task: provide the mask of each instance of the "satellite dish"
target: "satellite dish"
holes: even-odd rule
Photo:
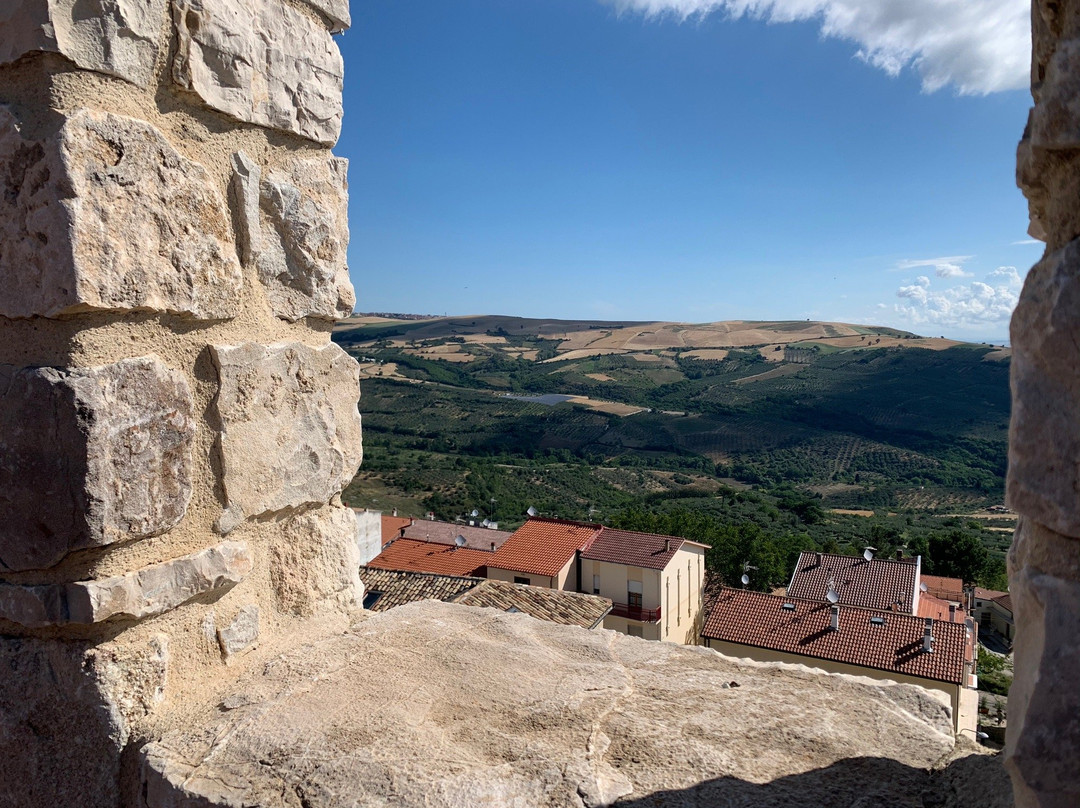
[[[477,517],[479,514],[478,510],[474,509],[473,509],[470,514],[473,517]]]
[[[827,591],[826,597],[827,601],[831,604],[836,604],[839,600],[839,596],[837,592],[831,587]]]
[[[868,546],[864,549],[863,558],[867,561],[873,560],[876,549],[872,547]]]
[[[454,542],[457,547],[464,547],[467,545],[467,541],[465,537],[461,535],[457,535]]]
[[[535,517],[538,513],[538,512],[534,507],[530,506],[526,511],[527,515],[531,517]]]
[[[741,581],[744,586],[748,585],[750,581],[748,574],[744,573],[741,577]]]
[[[481,523],[481,524],[484,528],[489,527],[490,523],[490,521],[489,520],[485,518]]]
[[[927,586],[924,582],[920,582],[920,591],[924,593],[928,592]]]

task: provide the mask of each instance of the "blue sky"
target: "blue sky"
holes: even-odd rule
[[[1025,243],[1026,204],[1014,184],[1015,147],[1029,108],[1020,0],[566,0],[370,0],[353,5],[354,27],[339,39],[346,63],[345,129],[336,151],[350,160],[350,266],[360,310],[444,314],[495,313],[545,317],[703,321],[727,319],[822,319],[889,324],[923,333],[975,339],[1002,339],[1022,276],[1041,253],[1041,244]]]

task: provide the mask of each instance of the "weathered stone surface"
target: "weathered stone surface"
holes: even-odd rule
[[[9,317],[54,316],[82,311],[142,309],[183,314],[206,319],[229,318],[238,313],[242,283],[225,204],[203,166],[181,157],[158,130],[145,122],[101,112],[77,111],[68,118],[57,135],[43,142],[25,141],[11,112],[0,106],[0,163],[8,166],[0,175],[0,280],[6,293],[0,298],[0,315]]]
[[[1045,68],[1043,80],[1039,89],[1039,101],[1032,111],[1030,139],[1033,147],[1047,149],[1080,149],[1080,40],[1068,40],[1059,43]]]
[[[112,619],[138,620],[168,611],[200,595],[224,592],[246,577],[252,567],[252,558],[246,543],[227,541],[193,554],[109,578],[68,583],[37,585],[0,584],[0,618],[31,628],[55,625],[100,623]]]
[[[42,569],[54,565],[71,550],[148,537],[167,531],[183,518],[191,495],[191,446],[195,432],[192,397],[184,374],[170,369],[154,355],[91,368],[71,369],[0,367],[0,421],[5,425],[0,434],[0,570]]]
[[[343,62],[335,42],[321,22],[279,0],[234,0],[227,4],[202,0],[172,0],[173,16],[178,35],[178,47],[173,67],[173,78],[178,85],[197,94],[207,105],[242,121],[290,132],[332,146],[339,136],[342,117]]]
[[[222,427],[220,446],[227,508],[218,523],[224,534],[248,517],[327,502],[353,478],[362,458],[359,400],[359,365],[334,343],[317,349],[297,343],[280,343],[267,346],[249,343],[238,346],[210,346],[218,370],[220,386],[216,408]]]
[[[133,723],[156,709],[164,697],[170,660],[168,638],[157,634],[146,643],[128,644],[107,641],[92,648],[86,643],[49,640],[0,638],[0,805],[16,807],[46,806],[87,806],[91,808],[116,808],[121,752],[129,740]]]
[[[166,0],[98,0],[91,14],[81,0],[6,0],[0,7],[0,64],[9,63],[29,53],[42,51],[62,54],[81,68],[121,78],[140,86],[147,86],[152,79],[165,17]]]
[[[147,806],[286,805],[298,797],[304,805],[491,806],[643,805],[890,805],[960,804],[956,800],[922,801],[938,788],[926,770],[954,748],[948,708],[924,689],[813,672],[803,667],[739,662],[704,649],[638,640],[611,632],[558,626],[519,615],[428,601],[374,615],[347,634],[295,649],[242,678],[233,689],[244,697],[225,713],[214,707],[144,749],[142,770]],[[981,805],[1008,805],[1007,795],[997,793]]]
[[[349,611],[361,606],[364,589],[359,577],[360,558],[355,538],[355,520],[352,509],[337,507],[325,507],[294,516],[284,524],[281,538],[271,546],[271,580],[278,607],[284,612],[300,616],[309,616],[328,609]]]
[[[294,159],[286,171],[271,171],[265,175],[243,152],[234,156],[234,182],[240,203],[243,252],[245,264],[254,263],[260,280],[266,288],[274,315],[290,321],[312,316],[334,320],[349,316],[355,306],[355,295],[348,275],[346,252],[348,243],[347,178],[348,161],[331,155],[318,159]]]
[[[351,18],[349,6],[349,0],[302,0],[305,4],[326,16],[334,25],[334,32],[345,30],[351,26]]]
[[[1080,804],[1080,784],[1076,775],[1080,749],[1080,689],[1077,685],[1077,673],[1080,669],[1080,583],[1043,574],[1030,566],[1010,572],[1010,591],[1019,628],[1014,647],[1015,678],[1010,690],[1008,731],[1005,755],[1006,765],[1012,772],[1018,804],[1043,808],[1069,808]]]
[[[259,635],[259,609],[257,605],[252,604],[242,608],[228,626],[218,629],[217,634],[217,640],[222,654],[226,659],[251,647],[257,642]]]
[[[1080,318],[1080,241],[1072,241],[1062,249],[1050,253],[1029,272],[1011,323],[1012,364],[1011,379],[1013,397],[1007,490],[1008,501],[1013,508],[1060,533],[1080,538],[1080,423],[1074,415],[1080,408]]]

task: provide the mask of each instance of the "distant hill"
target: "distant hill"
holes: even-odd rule
[[[661,514],[684,508],[712,519],[752,521],[770,536],[780,530],[788,550],[809,541],[816,547],[840,540],[877,546],[924,540],[939,522],[1002,503],[1009,411],[1009,349],[920,336],[884,327],[810,321],[730,322],[699,324],[538,319],[479,315],[415,320],[367,317],[347,320],[336,327],[333,338],[361,361],[366,463],[346,495],[350,503],[453,518],[476,509],[512,528],[528,506],[570,518],[629,519],[627,512]],[[979,537],[997,554],[1007,545],[1011,516],[958,523],[986,527]],[[751,488],[763,498],[748,506],[730,498]]]

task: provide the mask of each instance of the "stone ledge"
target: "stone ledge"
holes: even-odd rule
[[[708,650],[634,639],[609,631],[559,626],[522,615],[427,601],[373,615],[344,634],[298,647],[247,673],[219,701],[168,730],[141,751],[143,790],[148,808],[251,805],[324,807],[344,805],[456,806],[693,805],[885,805],[908,808],[953,802],[922,802],[928,792],[955,793],[928,771],[955,750],[948,707],[923,688],[818,672],[799,666],[733,660]],[[964,793],[983,808],[1008,805],[1007,777],[995,758],[976,758],[984,776]]]
[[[30,628],[76,624],[95,624],[111,619],[139,620],[171,610],[199,595],[224,592],[245,578],[252,568],[252,557],[245,542],[222,543],[202,551],[125,574],[104,579],[52,585],[26,585],[0,584],[0,618]]]

